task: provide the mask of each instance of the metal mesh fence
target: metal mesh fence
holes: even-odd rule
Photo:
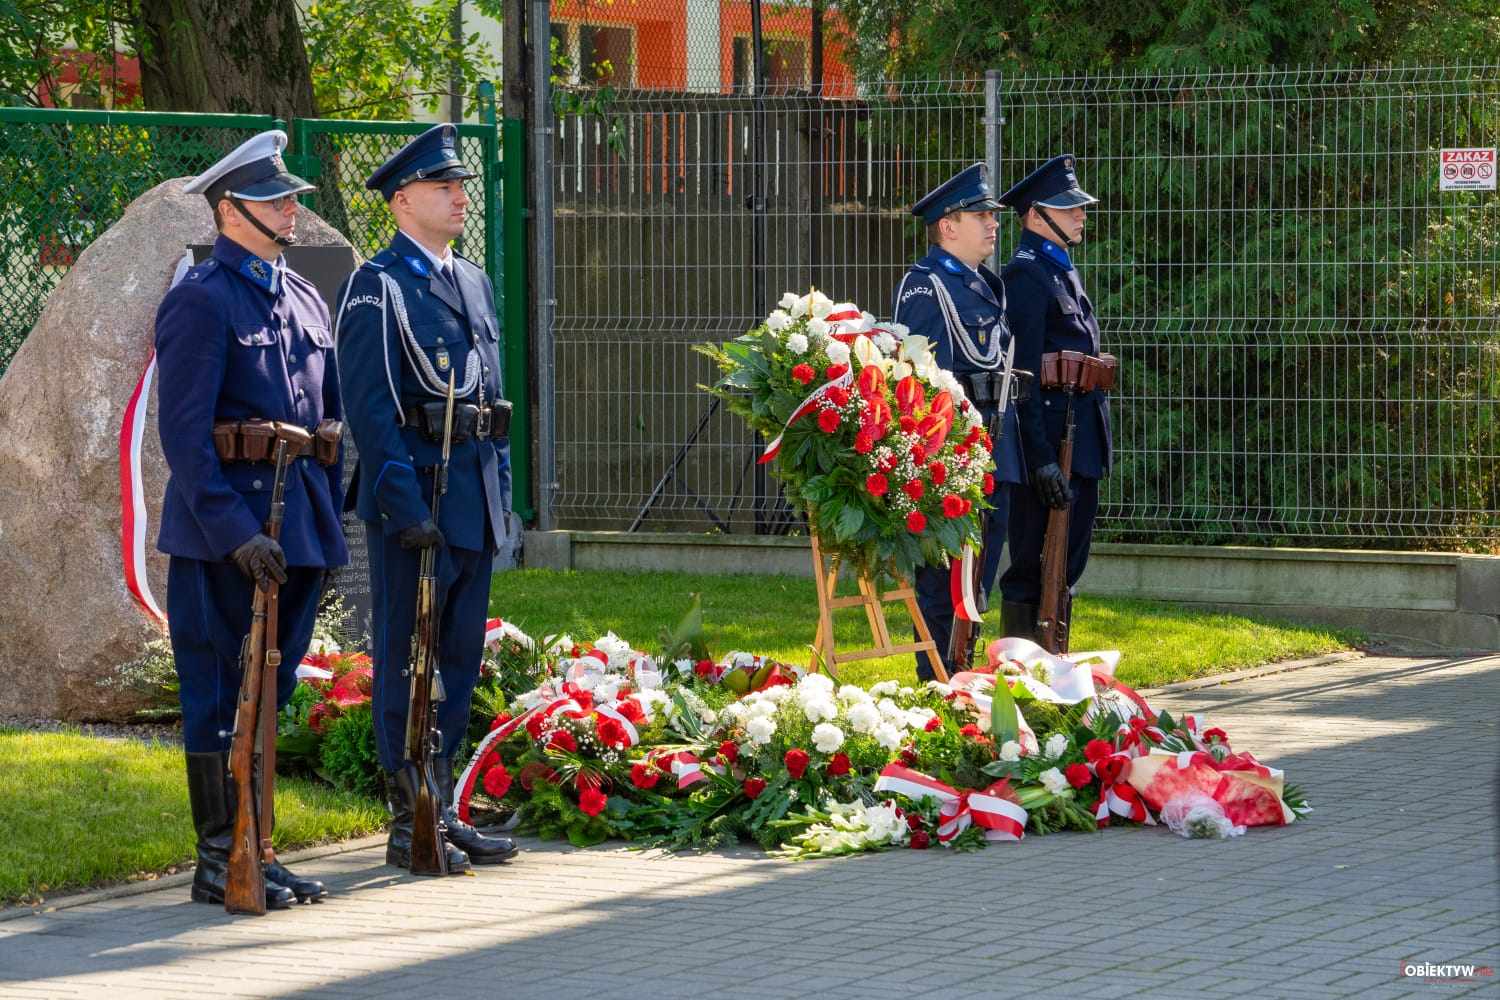
[[[255,133],[274,126],[270,116],[228,116],[71,111],[62,112],[0,107],[0,190],[5,191],[0,213],[0,374],[33,327],[47,298],[81,251],[117,219],[132,200],[167,178],[196,174]]]
[[[1500,203],[1493,192],[1438,192],[1439,148],[1496,145],[1500,122],[1500,72],[1494,66],[1004,80],[999,185],[1003,187],[1057,151],[1078,154],[1083,184],[1102,199],[1078,258],[1124,376],[1115,403],[1117,469],[1104,488],[1100,539],[1489,548],[1500,542],[1500,363],[1495,327],[1500,298]],[[905,211],[918,196],[985,153],[983,84],[969,81],[888,87],[867,100],[767,89],[758,100],[721,81],[717,91],[574,90],[555,129],[558,523],[581,528],[654,527],[776,531],[791,522],[775,510],[775,485],[757,482],[750,435],[697,388],[714,374],[691,345],[735,336],[760,319],[783,290],[815,286],[888,316],[890,292],[926,240]],[[1007,221],[999,256],[1008,257],[1019,230]]]

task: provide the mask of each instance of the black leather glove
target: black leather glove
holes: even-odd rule
[[[231,557],[239,569],[249,578],[253,579],[262,590],[268,590],[272,579],[283,585],[287,580],[285,555],[279,544],[265,533],[258,533],[233,551]]]
[[[1071,499],[1067,479],[1056,462],[1039,467],[1032,475],[1032,483],[1042,501],[1051,508],[1060,509],[1065,508]]]
[[[435,522],[429,518],[415,525],[402,530],[398,536],[398,541],[402,548],[407,549],[425,548],[444,545],[444,537]]]

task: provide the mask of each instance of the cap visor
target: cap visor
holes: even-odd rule
[[[478,177],[477,173],[469,170],[460,164],[440,169],[424,176],[420,179],[427,180],[471,179]]]
[[[251,201],[269,201],[291,194],[300,194],[316,190],[316,186],[294,175],[283,173],[250,184],[230,193],[244,200]]]
[[[1080,189],[1074,188],[1035,202],[1034,204],[1049,208],[1065,209],[1097,203],[1098,199]]]

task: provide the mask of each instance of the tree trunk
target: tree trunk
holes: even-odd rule
[[[284,119],[316,117],[311,76],[295,0],[263,0],[252,4],[237,0],[139,0],[143,97],[148,110],[270,114]]]

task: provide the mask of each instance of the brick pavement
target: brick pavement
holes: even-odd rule
[[[1457,985],[1397,978],[1402,960],[1500,965],[1496,804],[1500,656],[1441,659],[1363,658],[1152,699],[1162,707],[1199,710],[1307,789],[1317,811],[1305,822],[1224,842],[1185,841],[1160,830],[1112,829],[1097,835],[1061,834],[958,856],[935,850],[796,864],[767,859],[749,848],[688,857],[532,842],[520,863],[460,879],[415,879],[383,866],[381,847],[367,847],[306,863],[338,893],[331,901],[253,920],[189,902],[182,886],[0,921],[0,998],[395,997],[613,998],[956,997],[1444,997],[1495,992],[1495,978]]]

